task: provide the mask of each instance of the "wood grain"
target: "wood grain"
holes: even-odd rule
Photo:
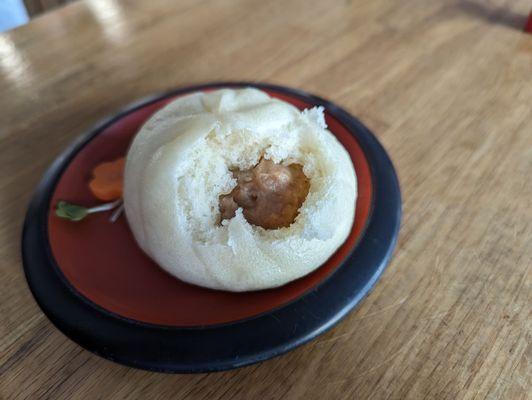
[[[44,12],[51,10],[69,2],[76,1],[74,0],[22,0],[30,16],[34,17]]]
[[[532,179],[532,36],[521,32],[530,8],[529,0],[503,1],[415,0],[287,1],[239,0],[129,1],[94,0],[77,2],[37,18],[26,26],[0,36],[0,260],[0,399],[233,399],[527,399],[532,391],[531,342]],[[260,80],[302,88],[340,103],[371,127],[388,150],[399,173],[404,199],[404,219],[394,259],[371,295],[338,326],[316,340],[288,354],[257,365],[223,373],[184,376],[156,374],[123,367],[86,352],[62,335],[39,310],[26,285],[20,259],[21,226],[28,201],[43,171],[68,143],[101,117],[142,96],[176,86],[216,80]]]

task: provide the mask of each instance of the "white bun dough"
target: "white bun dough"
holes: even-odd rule
[[[176,99],[152,116],[138,132],[128,152],[125,173],[124,204],[128,221],[138,245],[166,271],[184,281],[209,288],[233,291],[247,291],[276,287],[306,275],[324,263],[347,238],[353,223],[357,188],[354,168],[346,150],[326,128],[322,107],[300,111],[288,103],[275,99],[257,89],[247,88],[239,90],[226,89],[204,93],[196,93]],[[219,196],[230,192],[237,184],[229,168],[248,169],[257,164],[262,156],[277,163],[299,163],[310,182],[309,192],[294,222],[288,227],[272,230],[249,224],[239,208],[234,218],[219,223]]]

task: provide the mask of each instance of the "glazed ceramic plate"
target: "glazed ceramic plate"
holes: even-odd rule
[[[390,159],[371,132],[354,117],[330,102],[295,89],[256,83],[218,83],[179,89],[138,102],[96,126],[78,140],[57,159],[43,177],[27,212],[22,241],[23,261],[28,283],[39,305],[54,324],[70,338],[94,353],[129,366],[164,372],[202,372],[229,369],[265,360],[301,345],[327,330],[339,321],[367,295],[385,268],[394,247],[400,223],[401,207],[399,185]],[[59,200],[90,206],[101,203],[91,195],[87,184],[93,168],[100,163],[124,156],[135,133],[152,114],[176,97],[197,91],[207,91],[224,87],[241,87],[254,86],[301,109],[317,106],[324,106],[327,125],[349,152],[355,166],[358,184],[355,223],[348,239],[326,263],[309,275],[277,289],[238,293],[211,290],[187,284],[165,273],[137,247],[124,217],[110,224],[108,213],[94,214],[80,222],[74,223],[56,217],[53,210]]]

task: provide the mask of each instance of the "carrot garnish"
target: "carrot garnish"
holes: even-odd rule
[[[123,178],[124,174],[125,158],[122,157],[114,161],[101,163],[94,168],[92,172],[93,178],[89,183],[89,187],[94,196],[101,200],[109,201],[118,199],[122,197],[123,189]]]

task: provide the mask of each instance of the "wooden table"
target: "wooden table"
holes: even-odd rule
[[[0,222],[0,399],[164,399],[286,399],[525,399],[532,389],[531,347],[532,169],[532,36],[522,33],[530,1],[370,0],[313,1],[130,1],[92,0],[71,4],[0,37]],[[28,201],[43,172],[64,147],[97,120],[139,97],[172,87],[217,80],[259,80],[302,88],[340,103],[371,127],[389,152],[398,170],[404,198],[404,220],[394,258],[372,294],[338,326],[309,344],[268,362],[228,372],[197,375],[166,375],[131,369],[109,362],[83,350],[58,331],[39,310],[26,284],[20,258],[21,226]]]

